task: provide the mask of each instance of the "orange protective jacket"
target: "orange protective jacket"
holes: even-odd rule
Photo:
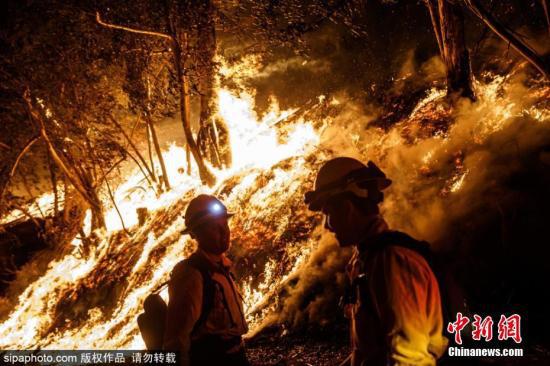
[[[221,339],[234,339],[241,336],[248,331],[243,309],[242,298],[236,284],[228,274],[231,263],[223,254],[220,262],[216,263],[211,256],[199,249],[199,253],[207,258],[212,266],[212,279],[216,284],[215,288],[213,305],[205,321],[198,329],[194,328],[201,315],[203,296],[203,280],[200,271],[181,262],[174,267],[169,284],[169,298],[163,348],[167,350],[179,350],[182,364],[186,366],[190,361],[189,355],[192,342],[206,336],[217,336]],[[235,348],[240,348],[243,344],[238,344]]]
[[[415,250],[397,245],[387,245],[368,256],[368,244],[366,250],[356,249],[347,267],[347,273],[354,286],[356,302],[349,307],[350,327],[352,350],[350,361],[351,366],[406,365],[435,365],[437,359],[445,352],[447,341],[442,332],[443,322],[438,282],[425,258]]]

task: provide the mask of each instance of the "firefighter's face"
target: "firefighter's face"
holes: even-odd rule
[[[325,215],[325,228],[334,233],[338,241],[340,246],[345,247],[357,244],[361,237],[362,232],[365,226],[368,226],[370,222],[375,216],[371,215],[368,212],[360,211],[352,201],[344,196],[337,196],[327,201],[322,210]],[[373,214],[377,212],[376,205],[373,205]]]
[[[353,217],[355,208],[351,200],[334,198],[328,201],[323,207],[322,211],[325,216],[325,228],[334,233],[339,243],[339,245],[343,247],[353,245],[354,241],[355,231],[353,225]]]
[[[226,215],[220,217],[214,218],[194,229],[193,236],[198,242],[199,247],[209,253],[214,254],[221,254],[225,252],[229,249],[230,241],[230,232]]]

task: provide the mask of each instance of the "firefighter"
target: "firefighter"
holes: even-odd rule
[[[447,341],[442,332],[443,321],[438,282],[427,260],[427,249],[422,242],[417,241],[405,234],[390,230],[380,213],[379,206],[383,199],[383,190],[392,183],[374,163],[369,162],[367,166],[354,158],[340,157],[326,162],[318,172],[313,191],[306,192],[305,201],[311,211],[322,211],[325,217],[325,228],[334,233],[341,247],[353,246],[354,252],[346,268],[350,286],[342,304],[346,315],[350,320],[351,354],[341,365],[435,365],[437,360],[444,353]]]
[[[232,214],[228,213],[226,207],[215,197],[208,195],[199,195],[190,202],[185,213],[186,229],[182,232],[189,235],[198,242],[198,249],[188,258],[178,263],[173,269],[169,283],[169,299],[165,327],[163,349],[168,350],[179,351],[182,365],[220,365],[239,366],[248,364],[242,339],[242,335],[248,331],[243,309],[242,298],[230,271],[231,263],[225,254],[229,248],[230,233],[227,220]]]

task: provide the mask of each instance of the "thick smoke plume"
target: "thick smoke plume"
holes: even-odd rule
[[[548,235],[544,224],[550,217],[550,167],[549,163],[550,137],[549,88],[542,85],[530,85],[523,73],[506,77],[487,75],[475,83],[479,101],[462,100],[451,110],[444,97],[444,89],[430,89],[409,115],[405,115],[395,124],[385,130],[375,124],[378,110],[361,106],[343,96],[332,101],[340,109],[321,136],[321,146],[331,156],[352,156],[365,161],[374,160],[394,182],[387,191],[382,211],[391,228],[402,230],[419,239],[428,240],[436,251],[449,256],[459,278],[467,293],[473,309],[483,309],[483,304],[493,303],[509,310],[512,306],[529,308],[534,325],[541,317],[540,298],[545,290],[538,279],[549,277],[542,258],[548,258]],[[290,286],[278,319],[294,326],[301,321],[325,324],[328,313],[334,319],[335,304],[345,280],[342,275],[348,252],[340,250],[328,235],[321,234],[319,227],[316,232],[319,244]],[[533,325],[533,335],[537,334],[537,326]]]

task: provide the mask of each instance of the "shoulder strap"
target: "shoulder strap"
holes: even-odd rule
[[[212,270],[210,265],[205,258],[197,253],[193,253],[191,256],[184,260],[184,264],[192,267],[200,272],[203,280],[203,299],[202,303],[201,314],[194,326],[192,333],[193,333],[205,323],[208,316],[213,307],[215,292],[215,284],[212,278]]]

